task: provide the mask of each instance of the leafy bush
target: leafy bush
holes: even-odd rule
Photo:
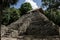
[[[32,10],[31,4],[27,2],[23,4],[22,3],[20,10],[21,11],[21,15],[23,15],[27,13],[28,11]]]
[[[2,24],[7,25],[17,20],[18,18],[19,20],[20,15],[19,10],[14,8],[9,8],[5,10],[3,11],[5,11],[3,15]]]

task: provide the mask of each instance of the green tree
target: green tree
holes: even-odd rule
[[[42,2],[43,6],[48,6],[48,9],[55,8],[59,8],[60,4],[60,0],[42,0],[43,4]]]
[[[47,9],[46,11],[45,9],[45,15],[56,24],[60,25],[60,7],[59,9],[60,4],[60,0],[42,0],[43,4],[42,2],[43,8],[44,6],[48,8]],[[49,7],[47,7],[47,6],[48,6]]]
[[[16,4],[18,0],[0,0],[0,9],[3,9],[7,7],[10,7],[10,5]]]
[[[2,20],[2,24],[7,25],[8,25],[13,22],[17,20],[17,18],[18,20],[20,16],[20,12],[19,9],[13,8],[8,8],[4,10],[3,19]]]
[[[7,8],[5,7],[10,7],[10,5],[16,4],[18,0],[0,0],[0,26],[1,24],[3,12],[3,9]]]
[[[21,6],[20,11],[21,11],[21,15],[23,15],[27,13],[28,11],[32,10],[31,4],[27,2],[25,4],[24,2]]]

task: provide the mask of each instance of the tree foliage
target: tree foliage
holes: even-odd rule
[[[59,9],[60,4],[60,0],[42,0],[43,4],[42,2],[44,8],[45,5],[47,7],[48,6],[47,10],[44,11],[46,11],[45,14],[46,16],[56,24],[60,25],[60,7]]]
[[[16,4],[18,0],[0,0],[0,9],[3,9],[10,6],[11,5]]]
[[[54,10],[52,8],[50,12],[50,10],[46,11],[45,15],[56,24],[60,25],[60,10]]]
[[[18,9],[14,8],[6,8],[8,9],[4,10],[3,19],[2,20],[2,24],[7,25],[17,20],[18,18],[19,20],[20,15],[20,11]]]
[[[4,15],[3,12],[4,9],[8,7],[10,7],[10,5],[16,4],[18,0],[0,0],[0,25],[2,22],[2,15]]]
[[[21,11],[21,15],[23,15],[27,13],[28,11],[32,10],[31,4],[27,2],[25,4],[24,2],[21,6],[20,11]]]
[[[59,8],[60,4],[60,0],[42,0],[43,4],[42,2],[43,6],[48,6],[48,9],[55,8]]]

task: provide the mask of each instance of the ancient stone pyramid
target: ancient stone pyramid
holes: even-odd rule
[[[22,16],[22,17],[20,17],[20,19],[15,22],[14,22],[7,26],[8,27],[8,30],[10,30],[13,31],[13,34],[12,33],[8,35],[9,37],[10,35],[14,37],[15,34],[18,34],[15,36],[16,37],[16,36],[20,36],[20,35],[53,36],[53,35],[59,35],[59,30],[58,30],[59,29],[58,26],[54,24],[52,21],[49,20],[43,13],[42,9],[31,10],[31,11],[27,12],[27,14]],[[14,30],[16,30],[14,31]],[[12,30],[11,29],[12,29]],[[15,32],[16,31],[16,32]]]

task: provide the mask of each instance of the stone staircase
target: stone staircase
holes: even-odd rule
[[[7,37],[13,32],[10,30],[9,30],[2,36]]]

